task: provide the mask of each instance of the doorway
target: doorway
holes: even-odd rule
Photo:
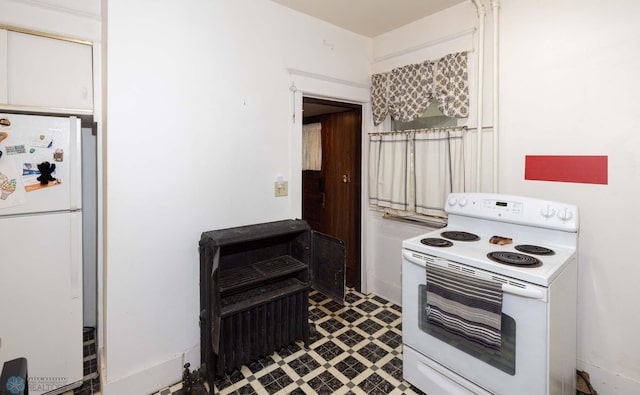
[[[362,105],[306,97],[303,97],[303,124],[321,124],[321,164],[318,170],[302,170],[302,217],[308,222],[312,229],[340,239],[345,243],[346,267],[345,283],[349,287],[361,292],[361,180],[362,158],[361,152],[362,142]]]

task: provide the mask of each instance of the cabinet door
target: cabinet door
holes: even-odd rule
[[[16,32],[7,31],[7,66],[8,104],[32,106],[92,110],[93,106],[92,71],[92,46],[79,43]]]
[[[345,287],[345,268],[346,258],[344,241],[316,231],[312,231],[312,249],[310,269],[311,283],[313,288],[337,302],[344,305]]]

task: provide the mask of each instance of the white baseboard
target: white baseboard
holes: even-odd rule
[[[109,380],[102,379],[102,393],[105,395],[134,395],[155,393],[163,388],[176,384],[182,380],[182,373],[184,364],[188,362],[192,371],[200,367],[200,346],[198,345],[187,350],[182,354],[142,371],[137,372],[125,377]]]
[[[597,366],[585,361],[578,359],[577,362],[578,370],[584,370],[589,374],[592,387],[601,395],[632,394],[640,394],[640,382],[631,378],[619,374]]]
[[[187,350],[183,354],[183,365],[188,362],[191,366],[190,368],[192,371],[200,367],[200,344],[197,345]]]

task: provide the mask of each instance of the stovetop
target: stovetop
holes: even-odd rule
[[[575,206],[523,197],[489,194],[451,194],[448,200],[446,209],[449,213],[448,226],[403,241],[403,248],[495,273],[504,276],[548,287],[565,265],[576,257],[578,218],[578,212]],[[525,261],[531,258],[538,264],[515,265],[496,262],[487,256],[494,252],[499,252],[513,258],[519,263],[521,256],[526,256]],[[547,252],[546,255],[519,251],[516,247],[523,245],[542,247],[540,252]],[[446,232],[464,232],[466,241],[452,240]],[[448,242],[438,241],[435,246],[424,244],[423,239],[443,240]],[[469,234],[478,236],[479,240],[474,240]],[[492,244],[489,240],[497,236]],[[549,254],[546,248],[554,252]],[[508,243],[502,245],[494,243]]]

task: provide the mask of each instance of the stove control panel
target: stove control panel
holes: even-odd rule
[[[531,226],[535,226],[572,232],[576,232],[579,226],[577,206],[559,202],[550,201],[529,197],[484,193],[453,193],[448,196],[445,209],[448,213],[477,218],[494,220]]]
[[[516,215],[520,215],[522,212],[522,203],[517,201],[502,200],[486,199],[482,199],[482,210],[492,210],[496,212],[505,213]]]

